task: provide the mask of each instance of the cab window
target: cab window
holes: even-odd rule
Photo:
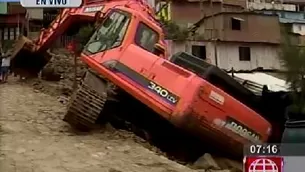
[[[91,39],[87,45],[86,50],[91,53],[95,53],[103,51],[117,47],[121,45],[125,36],[127,30],[130,22],[130,15],[124,12],[120,11],[113,11],[104,21],[91,38]]]
[[[158,33],[145,24],[144,23],[140,23],[137,29],[135,40],[135,44],[148,51],[153,53],[154,51],[154,47],[157,42],[158,42],[159,38],[159,37]]]

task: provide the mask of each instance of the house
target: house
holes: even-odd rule
[[[1,37],[0,37],[2,41],[9,41],[16,40],[20,34],[25,34],[25,35],[29,32],[27,31],[30,27],[32,32],[33,31],[40,30],[42,25],[41,22],[43,18],[43,9],[27,9],[23,8],[19,2],[1,2],[0,5],[0,29]],[[31,32],[28,33],[31,34]]]
[[[291,11],[286,11],[268,10],[262,10],[264,11],[259,11],[265,14],[277,14],[279,17],[279,21],[280,23],[285,25],[289,28],[291,32],[297,34],[301,35],[305,35],[305,12]]]
[[[6,2],[1,2],[0,5],[0,29],[1,37],[0,35],[1,41],[14,40],[18,37],[25,22],[25,16],[26,12],[25,9],[21,8],[21,6],[17,7],[19,6],[14,2],[10,3]]]
[[[210,15],[214,13],[233,11],[243,11],[246,6],[246,0],[190,0],[168,1],[160,0],[156,0],[155,4],[156,11],[160,11],[158,12],[159,18],[162,18],[166,20],[170,20],[182,26],[186,27],[190,26],[204,16]]]
[[[180,42],[170,41],[169,46],[172,54],[179,51],[186,51],[203,59],[208,59],[211,63],[216,65],[221,68],[228,70],[232,68],[236,70],[250,70],[258,68],[271,69],[280,69],[281,67],[278,58],[278,46],[281,38],[279,20],[277,15],[269,15],[252,12],[222,12],[214,15],[204,17],[195,24],[196,28],[195,36],[190,40],[184,43]],[[196,38],[197,35],[200,38]]]

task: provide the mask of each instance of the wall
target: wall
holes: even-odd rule
[[[232,41],[253,42],[260,42],[275,43],[279,43],[280,41],[280,27],[279,23],[278,18],[277,16],[272,16],[256,15],[248,14],[242,15],[244,14],[238,15],[234,14],[232,15],[224,15],[224,27],[223,40],[228,41]],[[231,29],[231,18],[236,16],[245,20],[241,22],[242,24],[242,30],[240,31],[236,31]]]
[[[301,35],[305,35],[305,24],[301,24],[295,23],[293,24],[292,25],[292,31],[293,33],[297,33]]]
[[[204,2],[202,6],[203,8],[202,12],[199,7],[199,2],[195,2],[177,1],[172,1],[171,6],[171,16],[172,20],[178,23],[178,24],[187,26],[189,24],[193,24],[197,22],[204,16],[211,15],[209,14],[215,13],[233,11],[233,12],[242,11],[244,7],[233,5],[224,4],[218,3],[213,3],[213,7],[212,9],[209,2]]]
[[[278,19],[278,16],[263,15],[259,14],[247,13],[235,13],[223,13],[216,15],[213,19],[212,17],[205,19],[201,26],[200,26],[198,30],[198,34],[204,34],[205,39],[211,39],[211,30],[213,27],[213,21],[215,22],[215,26],[218,37],[216,37],[220,40],[225,41],[249,42],[255,42],[276,43],[280,43],[280,27]],[[231,25],[231,18],[237,18],[241,20],[241,30],[232,30]]]
[[[224,43],[226,44],[222,44],[218,45],[218,63],[221,68],[227,69],[229,70],[232,66],[236,70],[250,70],[255,69],[259,67],[263,67],[265,69],[280,69],[280,62],[278,58],[278,49],[277,47],[272,45],[253,44],[247,45],[250,47],[251,51],[251,61],[240,61],[239,58],[239,46],[245,46],[242,44],[232,44]]]
[[[7,14],[7,2],[0,2],[0,14]]]
[[[257,44],[251,43],[253,44],[235,43],[229,43],[217,42],[217,56],[218,66],[223,69],[230,70],[233,66],[235,70],[250,70],[255,69],[259,67],[263,67],[265,69],[281,69],[280,62],[278,58],[278,47],[273,45],[261,44]],[[214,44],[210,42],[188,42],[183,44],[179,43],[171,42],[167,43],[172,54],[181,51],[185,51],[191,53],[191,45],[201,45],[206,46],[206,57],[210,60],[212,64],[215,64]],[[251,50],[251,61],[239,61],[239,46],[249,46]]]
[[[37,19],[42,20],[43,18],[43,9],[37,9],[39,8],[32,9],[34,8],[28,8],[30,9],[25,9],[27,10],[29,19]]]
[[[276,13],[279,17],[279,22],[281,23],[288,24],[292,24],[291,30],[294,34],[295,33],[302,35],[305,35],[305,12],[294,12],[280,11],[282,12],[276,11],[263,11],[264,14],[269,14]]]
[[[253,2],[248,2],[247,4],[247,8],[250,10],[263,10],[270,9],[279,10],[292,11],[296,11],[296,5],[290,4],[273,4],[269,3]]]
[[[25,13],[26,11],[24,7],[23,8],[19,2],[9,2],[8,5],[8,13],[11,14],[18,14]]]
[[[267,14],[276,14],[280,17],[279,18],[280,23],[305,23],[305,13],[303,12],[295,12],[279,11],[262,11],[262,13]]]

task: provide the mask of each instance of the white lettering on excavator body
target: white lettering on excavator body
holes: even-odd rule
[[[248,128],[243,125],[238,123],[239,122],[231,121],[232,120],[228,121],[225,125],[225,129],[226,128],[245,138],[252,141],[259,142],[260,142],[260,136],[256,133],[252,131]]]

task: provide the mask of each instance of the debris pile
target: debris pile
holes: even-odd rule
[[[203,170],[202,172],[242,172],[243,170],[243,168],[242,163],[225,158],[219,157],[215,157],[209,154],[210,153],[206,153],[196,161],[192,166],[192,168]]]
[[[37,79],[32,83],[35,89],[36,89],[51,95],[63,95],[68,96],[72,93],[74,80],[75,80],[75,67],[74,56],[65,49],[56,49],[52,51],[52,58],[49,62],[44,68],[41,72],[40,79]],[[86,69],[85,65],[77,56],[76,59],[77,65],[76,72],[76,78],[78,82],[83,75]]]

